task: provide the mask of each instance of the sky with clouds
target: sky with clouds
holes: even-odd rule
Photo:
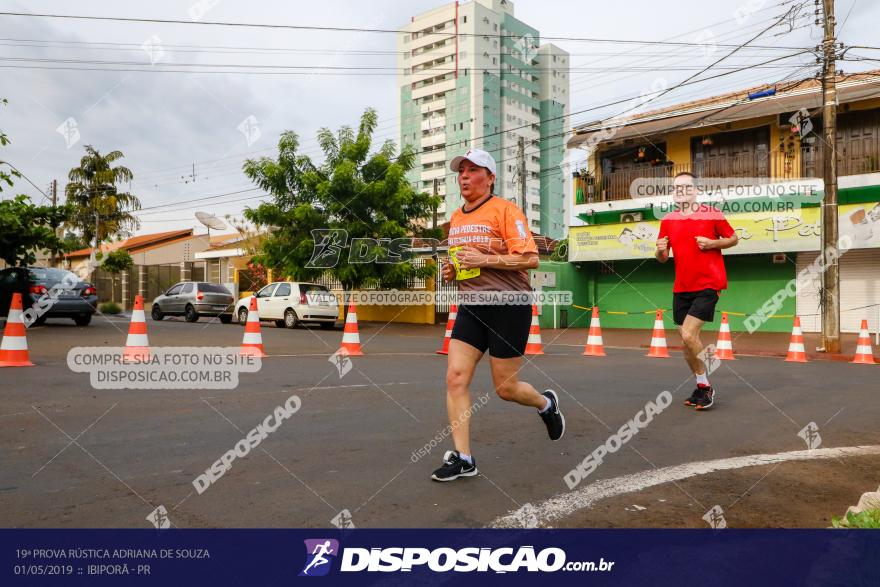
[[[135,177],[130,190],[142,200],[140,234],[182,228],[204,229],[192,216],[196,210],[239,216],[244,206],[255,206],[262,197],[240,171],[244,158],[273,155],[278,135],[286,129],[298,132],[304,152],[321,159],[315,135],[319,128],[355,124],[366,106],[379,112],[378,139],[398,139],[396,34],[77,20],[0,15],[0,95],[10,102],[0,113],[0,126],[13,141],[0,154],[46,192],[52,179],[59,180],[59,194],[88,143],[101,151],[121,150]],[[616,100],[640,96],[660,80],[670,88],[718,59],[769,26],[795,3],[786,0],[707,0],[603,2],[524,0],[515,3],[515,16],[538,29],[544,37],[567,37],[553,42],[572,54],[571,112],[573,124],[614,116],[626,105],[601,107]],[[93,16],[390,29],[401,27],[410,17],[443,4],[434,1],[308,2],[274,0],[251,3],[216,0],[122,3],[103,0],[1,2],[0,11]],[[808,53],[675,90],[651,103],[652,108],[783,79],[798,79],[810,73],[816,59]],[[875,23],[880,22],[880,2],[869,0],[837,0],[840,40],[850,45],[878,46]],[[800,16],[765,33],[753,45],[800,48],[813,47],[820,41],[820,30],[812,24],[812,1]],[[796,49],[745,49],[727,58],[712,70],[718,73],[797,53]],[[678,46],[587,42],[571,38],[683,41],[703,46]],[[25,180],[17,181],[14,191],[45,201]],[[871,69],[871,62],[845,62],[840,67],[848,72]],[[850,53],[880,59],[880,51],[854,50]],[[279,65],[323,68],[302,70],[266,68]]]

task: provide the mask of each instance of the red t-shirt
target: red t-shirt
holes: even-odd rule
[[[711,206],[701,206],[697,211],[685,216],[678,211],[672,212],[665,216],[661,222],[658,238],[669,237],[668,245],[674,254],[675,276],[673,292],[691,292],[709,289],[719,291],[727,288],[727,279],[721,249],[700,250],[695,237],[702,236],[712,239],[732,237],[735,232],[722,213]]]

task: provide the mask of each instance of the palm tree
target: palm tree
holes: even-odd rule
[[[141,204],[136,196],[128,192],[120,192],[116,185],[125,182],[130,182],[134,175],[128,167],[111,165],[116,161],[124,157],[121,151],[113,151],[103,155],[91,145],[85,145],[86,154],[81,158],[79,166],[71,169],[68,175],[69,181],[65,189],[67,203],[74,205],[69,225],[79,230],[86,242],[98,245],[111,237],[129,234],[140,227],[139,220],[130,212],[140,210]]]

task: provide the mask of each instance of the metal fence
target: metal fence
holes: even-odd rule
[[[340,290],[344,289],[342,284],[329,270],[319,277],[313,280],[313,282],[324,286],[331,290]],[[425,278],[417,277],[410,277],[400,289],[415,290],[426,289],[427,283]],[[382,289],[380,283],[376,280],[369,280],[358,288],[364,290],[375,290]],[[413,265],[416,269],[421,269],[427,265],[429,259],[418,258],[411,261]]]
[[[123,273],[127,273],[130,286],[129,292],[136,292],[135,288],[137,283],[138,271],[138,267],[132,267],[126,271],[114,274],[100,270],[96,270],[91,280],[97,291],[98,299],[100,303],[111,301],[122,303],[122,289]]]

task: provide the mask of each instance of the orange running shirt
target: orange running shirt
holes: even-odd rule
[[[469,212],[462,208],[456,209],[451,216],[448,243],[450,248],[461,246],[469,246],[487,254],[513,254],[538,253],[537,246],[528,227],[528,222],[522,211],[513,203],[503,198],[494,195]],[[478,276],[457,281],[460,291],[531,291],[527,270],[507,270],[482,267]]]

